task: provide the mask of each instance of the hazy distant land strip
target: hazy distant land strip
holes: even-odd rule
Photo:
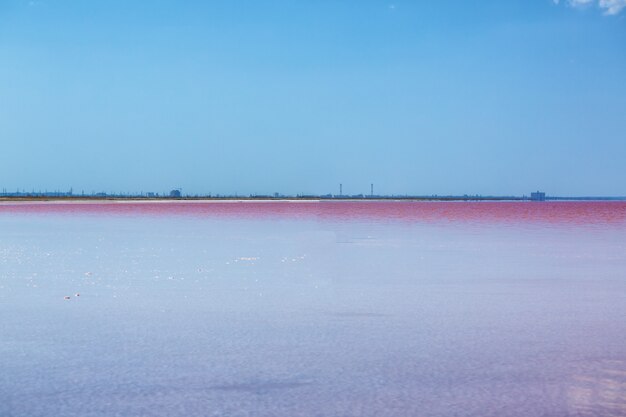
[[[141,193],[137,194],[111,193],[74,194],[70,192],[32,192],[0,193],[0,201],[93,201],[108,200],[137,201],[182,200],[189,201],[198,200],[221,201],[225,200],[252,201],[268,200],[273,201],[298,200],[337,200],[341,201],[352,200],[362,201],[371,200],[400,200],[423,201],[626,201],[626,196],[549,196],[542,192],[534,192],[529,195],[518,196],[466,195],[392,195],[356,194],[352,195],[334,194],[305,194],[289,195],[276,193],[272,194],[255,194],[245,195],[231,194],[227,195],[217,194],[183,194],[177,190],[173,190],[169,193]]]

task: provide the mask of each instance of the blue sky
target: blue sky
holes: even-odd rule
[[[243,1],[142,1],[0,0],[0,188],[102,191],[165,191],[178,186],[188,193],[335,193],[342,182],[346,193],[366,193],[373,181],[378,193],[443,194],[526,194],[539,188],[553,195],[626,195],[626,10],[626,0],[593,0],[379,1],[375,0]]]

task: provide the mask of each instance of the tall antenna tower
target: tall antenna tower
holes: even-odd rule
[[[371,190],[370,195],[372,198],[374,194],[374,184],[372,182],[371,186]]]
[[[339,187],[339,195],[342,196],[342,185],[340,182]]]

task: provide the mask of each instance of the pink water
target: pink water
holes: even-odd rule
[[[0,203],[0,416],[598,416],[626,416],[626,202],[497,203],[379,202],[200,202],[108,203]]]
[[[528,222],[571,224],[622,224],[626,222],[626,202],[618,201],[552,202],[441,202],[387,201],[348,202],[344,201],[269,201],[265,202],[243,201],[203,201],[181,202],[165,201],[156,203],[152,202],[112,202],[0,203],[0,213],[56,213],[71,214],[187,216],[206,217],[261,218],[271,217],[285,219],[302,219],[313,218],[327,220],[355,220],[368,219],[374,221],[389,222],[393,221],[426,222],[456,221],[461,222],[499,222],[517,224]]]

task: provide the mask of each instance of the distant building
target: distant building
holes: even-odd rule
[[[171,190],[169,196],[172,198],[181,198],[181,191],[177,189],[173,189],[175,190]]]
[[[538,191],[536,192],[532,192],[531,195],[531,201],[544,201],[546,200],[546,196],[545,192],[542,192]]]

